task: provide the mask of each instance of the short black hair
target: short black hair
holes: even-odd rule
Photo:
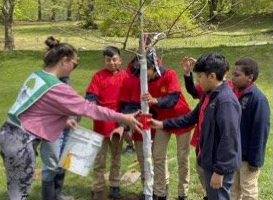
[[[132,74],[136,76],[139,76],[140,74],[140,58],[139,56],[135,56],[131,62],[132,66],[131,64],[131,69],[130,69]],[[147,54],[146,58],[147,64],[147,69],[148,69],[152,68],[155,64],[152,56],[151,56]],[[155,69],[154,69],[155,71],[157,70]]]
[[[103,54],[103,56],[107,56],[112,57],[117,54],[118,55],[120,55],[120,50],[116,47],[112,46],[108,46],[104,49]]]
[[[222,81],[225,74],[228,70],[229,69],[229,65],[224,56],[220,54],[214,53],[213,53],[206,55],[202,55],[201,57],[197,59],[196,63],[193,69],[194,72],[203,72],[207,75],[214,73],[216,74],[216,78],[220,81]]]
[[[259,72],[259,68],[258,64],[254,59],[250,58],[242,58],[238,60],[235,63],[236,66],[240,66],[242,71],[243,71],[245,75],[253,75],[253,82],[258,78]]]

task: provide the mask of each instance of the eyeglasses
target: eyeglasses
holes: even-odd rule
[[[73,70],[77,68],[78,64],[77,62],[72,61],[73,65]]]

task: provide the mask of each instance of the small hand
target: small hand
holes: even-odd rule
[[[220,175],[214,172],[212,175],[210,183],[210,186],[214,189],[218,189],[222,187],[223,185],[223,175]]]
[[[150,105],[157,104],[158,102],[158,100],[157,99],[152,97],[149,92],[148,94],[147,92],[147,94],[142,95],[142,100],[149,104]]]
[[[142,133],[141,128],[142,130],[142,125],[138,120],[137,121],[135,117],[138,115],[139,115],[139,111],[136,112],[131,114],[122,114],[122,116],[121,121],[131,127],[132,131],[134,130],[140,133]]]
[[[158,120],[152,119],[150,120],[151,128],[156,129],[163,129],[163,122]]]
[[[68,128],[75,129],[78,125],[77,121],[74,119],[68,119],[66,122],[66,127]]]
[[[196,60],[195,59],[191,57],[186,56],[182,59],[181,63],[182,69],[185,76],[190,76],[190,72],[191,72],[196,62]]]

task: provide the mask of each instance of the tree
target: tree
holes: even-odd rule
[[[5,30],[5,42],[4,49],[7,50],[12,50],[15,48],[14,41],[13,31],[12,27],[13,21],[13,15],[15,3],[15,0],[4,0],[3,3],[3,10],[2,8],[3,14],[3,19]]]
[[[159,32],[163,30],[167,30],[171,26],[173,21],[181,11],[185,10],[180,18],[176,22],[174,28],[183,27],[187,26],[188,27],[195,23],[195,19],[188,23],[186,23],[190,18],[191,14],[189,9],[185,9],[187,5],[187,0],[178,1],[176,0],[167,0],[161,1],[149,0],[145,0],[143,6],[144,12],[144,16],[145,20],[143,25],[145,30],[149,30],[149,32]],[[100,23],[99,28],[102,33],[108,36],[125,36],[127,33],[127,27],[131,25],[131,21],[135,14],[138,10],[139,6],[137,1],[125,0],[121,1],[117,0],[95,0],[95,16],[103,23]],[[139,31],[137,21],[135,20],[131,27],[130,34],[132,36],[137,36]],[[100,11],[104,10],[104,12]]]
[[[210,0],[209,3],[209,17],[211,20],[215,19],[217,12],[217,10],[218,0]]]
[[[89,28],[97,29],[97,25],[94,20],[94,0],[88,0],[85,2],[85,6],[83,8],[83,15],[85,22],[84,27]]]
[[[66,15],[67,13],[66,17],[67,16],[66,20],[71,21],[72,19],[72,9],[71,11],[72,5],[72,0],[68,0],[67,7],[67,11]]]
[[[42,9],[41,0],[38,0],[37,4],[38,2],[38,9],[37,7],[38,11],[38,19],[36,20],[41,21],[42,21]]]
[[[56,21],[56,11],[57,9],[56,8],[57,0],[52,0],[52,5],[53,3],[52,8],[51,21]]]

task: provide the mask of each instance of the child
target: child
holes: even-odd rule
[[[257,62],[250,58],[243,58],[236,61],[232,75],[232,79],[235,90],[235,93],[239,100],[241,105],[242,114],[242,118],[240,127],[241,133],[242,157],[242,166],[235,174],[235,181],[232,187],[231,194],[232,200],[247,200],[249,199],[258,200],[258,181],[260,170],[264,162],[266,144],[269,132],[270,116],[270,110],[267,99],[263,93],[259,90],[255,84],[259,73],[259,68]]]
[[[8,113],[7,121],[2,126],[0,132],[0,152],[6,172],[8,199],[13,200],[26,200],[31,187],[35,168],[35,153],[33,145],[38,140],[44,140],[54,142],[60,135],[65,126],[68,121],[68,117],[72,115],[83,116],[99,120],[112,121],[124,123],[137,130],[140,131],[140,124],[134,117],[134,115],[125,115],[89,102],[76,93],[71,87],[63,83],[58,78],[68,76],[78,65],[78,61],[77,50],[72,45],[65,43],[61,43],[50,35],[45,42],[48,48],[44,55],[44,66],[42,70],[31,73],[24,83],[15,102]]]
[[[147,102],[149,104],[151,113],[153,113],[154,117],[160,120],[173,117],[178,117],[181,113],[186,114],[190,112],[190,108],[181,91],[178,76],[174,70],[164,67],[161,63],[155,62],[157,59],[153,52],[147,56],[147,69],[148,87],[149,93],[142,96],[142,100]],[[166,161],[168,143],[172,134],[175,134],[177,143],[178,177],[179,175],[178,190],[178,199],[183,200],[187,199],[188,188],[189,184],[189,153],[190,149],[189,144],[191,135],[190,132],[192,127],[180,129],[171,129],[157,130],[153,142],[154,175],[154,198],[162,200],[167,199],[168,194],[167,193],[166,171],[167,159]],[[132,63],[131,69],[134,74],[139,74],[140,66],[138,58],[136,57]],[[139,99],[139,95],[132,98],[135,102]],[[137,91],[140,91],[140,83],[138,87]]]
[[[96,73],[93,77],[87,89],[86,94],[86,99],[94,102],[101,106],[109,108],[116,111],[120,110],[119,96],[123,80],[127,77],[127,73],[121,69],[121,61],[120,52],[118,48],[111,46],[107,46],[103,52],[104,60],[104,68]],[[105,136],[102,146],[95,159],[94,165],[93,188],[94,195],[93,199],[103,200],[105,182],[104,175],[106,167],[106,162],[107,150],[110,146],[111,154],[111,162],[109,178],[110,192],[110,198],[115,199],[120,198],[120,190],[119,186],[120,182],[120,168],[122,145],[122,141],[116,140],[110,141],[110,134],[114,129],[118,127],[118,124],[113,122],[107,122],[96,120],[94,120],[93,125],[93,130]],[[121,132],[124,130],[120,130]]]
[[[42,174],[42,199],[45,200],[53,200],[51,199],[60,200],[74,200],[74,196],[65,196],[62,192],[65,176],[65,171],[62,167],[58,167],[58,162],[61,156],[62,152],[63,149],[68,137],[69,129],[70,128],[65,128],[62,132],[62,133],[55,142],[51,142],[43,140],[41,142],[40,146],[40,150],[41,158],[43,163]],[[70,78],[68,77],[61,77],[60,80],[65,83],[70,85]]]
[[[194,66],[196,62],[196,60],[195,59],[191,57],[185,56],[182,60],[181,65],[182,63],[182,70],[184,75],[184,79],[186,90],[194,99],[200,99],[202,96],[204,92],[199,83],[195,84],[193,78],[192,69]],[[202,168],[196,163],[196,170],[201,184],[204,190],[206,190],[205,186],[205,182]],[[196,146],[198,139],[198,128],[196,127],[193,135],[191,141],[191,145],[195,147],[197,147]],[[232,83],[231,79],[228,79],[227,81],[228,85],[232,88]],[[227,66],[226,73],[224,77],[224,81],[227,74],[229,70],[229,66]],[[204,195],[203,200],[207,200],[207,196],[205,196]]]
[[[226,61],[224,56],[215,53],[201,56],[197,61],[194,67],[193,71],[197,73],[200,85],[205,93],[198,104],[193,111],[186,115],[181,115],[179,118],[167,119],[160,121],[152,119],[151,122],[152,127],[157,129],[162,128],[166,129],[173,128],[184,128],[197,123],[198,130],[200,135],[196,149],[197,153],[197,159],[198,165],[202,167],[205,179],[206,187],[206,191],[209,200],[230,200],[230,188],[232,184],[234,172],[239,169],[241,162],[240,122],[241,114],[240,105],[234,93],[223,79],[228,64]]]
[[[131,73],[133,59],[128,65],[127,68],[128,77],[126,78],[122,87],[121,97],[120,100],[122,105],[123,113],[133,113],[141,109],[141,104],[140,100],[141,96],[140,91],[140,85],[139,72],[134,74]],[[135,132],[127,132],[128,134],[128,139],[132,140],[133,138],[133,143],[134,145],[137,158],[140,167],[141,175],[141,182],[144,187],[145,176],[144,167],[143,139],[141,133]],[[167,161],[166,163],[165,169],[166,171],[166,181],[167,187],[169,183],[169,175]],[[152,141],[154,139],[155,131],[153,128],[151,131],[151,137]],[[139,198],[139,200],[144,200],[146,196],[142,193]],[[166,188],[166,193],[168,193],[168,188]],[[123,136],[126,137],[126,135]]]

